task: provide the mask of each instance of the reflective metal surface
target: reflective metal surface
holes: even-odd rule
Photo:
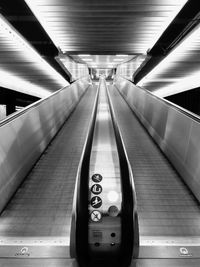
[[[189,187],[197,198],[200,201],[200,169],[199,165],[200,159],[200,119],[190,114],[186,115],[186,111],[182,111],[166,101],[154,96],[135,86],[128,81],[118,76],[116,80],[116,85],[120,92],[148,130],[151,135],[158,144]]]
[[[67,52],[68,54],[93,52],[98,55],[100,53],[119,53],[144,54],[157,40],[181,8],[185,4],[186,0],[161,0],[163,1],[153,0],[144,1],[139,0],[109,1],[105,0],[97,1],[90,1],[86,0],[82,1],[62,0],[26,0],[26,2],[39,20],[48,34],[55,44],[63,52]],[[102,43],[101,40],[107,40]]]
[[[186,258],[176,259],[143,259],[133,260],[132,265],[131,263],[130,267],[168,267],[199,267],[200,265],[200,259],[191,259],[184,257]]]
[[[122,189],[121,188],[120,174],[118,153],[110,111],[106,89],[106,85],[105,80],[101,77],[99,87],[99,98],[96,121],[94,132],[93,142],[90,161],[89,198],[89,242],[91,251],[98,253],[104,251],[113,253],[119,249],[121,234],[121,217],[120,219],[122,197],[121,194]]]
[[[0,183],[0,212],[11,197],[46,147],[68,116],[77,103],[89,84],[88,78],[83,79],[78,81],[65,89],[41,102],[34,104],[31,108],[27,108],[27,112],[22,111],[21,116],[16,116],[15,114],[6,120],[1,122],[0,127],[0,170],[1,174]]]
[[[78,267],[76,260],[72,259],[61,259],[57,258],[53,259],[26,259],[28,258],[19,259],[15,260],[17,259],[9,258],[11,259],[0,258],[0,266],[19,267]]]
[[[77,169],[84,143],[90,118],[96,92],[96,86],[90,86],[55,137],[29,173],[24,181],[19,187],[17,191],[1,214],[0,219],[0,260],[3,256],[9,262],[8,258],[16,258],[16,264],[21,260],[31,259],[28,266],[32,266],[34,259],[44,258],[48,258],[55,262],[55,258],[69,259],[70,231],[73,193]],[[52,261],[48,261],[50,265]]]

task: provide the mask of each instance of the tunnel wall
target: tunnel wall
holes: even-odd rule
[[[10,116],[6,119],[0,122],[0,212],[1,212],[30,170],[34,165],[51,140],[56,134],[69,115],[75,107],[82,96],[88,87],[90,82],[89,77],[78,80],[78,81],[69,86],[58,91],[47,98],[40,100],[24,109]]]
[[[114,84],[134,112],[167,157],[199,201],[200,199],[200,123],[200,118],[194,114],[175,105],[161,98],[160,98],[145,90],[136,86],[127,80],[119,76],[115,78]]]

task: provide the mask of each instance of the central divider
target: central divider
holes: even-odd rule
[[[138,220],[136,208],[136,197],[132,174],[119,129],[115,117],[112,105],[106,85],[105,79],[101,77],[94,107],[93,114],[78,171],[74,197],[72,222],[71,225],[71,256],[76,258],[80,266],[129,266],[133,257],[137,259],[139,250],[139,239]]]

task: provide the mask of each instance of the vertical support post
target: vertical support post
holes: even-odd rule
[[[8,97],[8,102],[6,104],[6,116],[7,116],[15,112],[16,110],[16,106],[15,102],[16,102],[15,96],[14,96],[10,94]]]

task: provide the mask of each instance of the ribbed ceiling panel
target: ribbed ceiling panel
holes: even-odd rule
[[[135,54],[143,54],[154,44],[164,30],[169,24],[187,0],[144,0],[100,0],[26,0],[26,1],[54,42],[63,52],[72,53],[70,54],[88,52],[96,54],[122,53]]]

